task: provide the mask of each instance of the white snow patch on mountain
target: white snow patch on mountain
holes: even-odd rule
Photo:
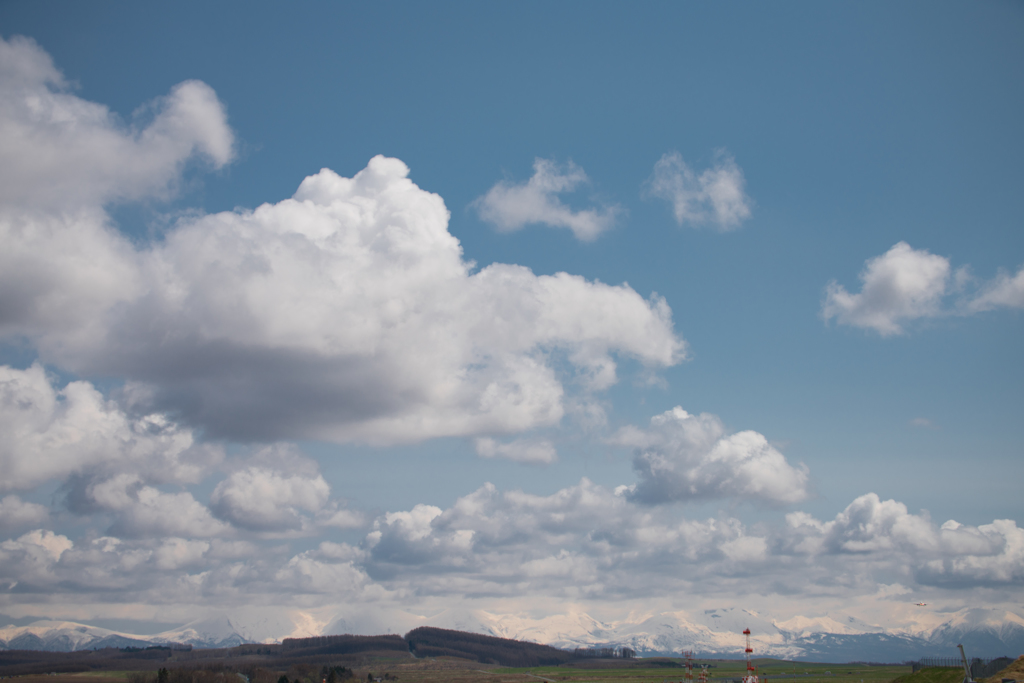
[[[818,617],[811,617],[797,616],[787,620],[773,622],[776,628],[793,636],[807,637],[813,634],[837,634],[848,635],[870,633],[884,633],[885,629],[879,626],[875,626],[851,616],[841,616],[837,619],[826,615]]]
[[[26,635],[34,636],[44,642],[51,642],[60,638],[71,644],[72,649],[78,649],[100,639],[116,635],[122,636],[126,638],[139,638],[130,634],[121,633],[106,629],[67,621],[41,620],[21,627],[9,626],[0,629],[0,640],[5,644]]]

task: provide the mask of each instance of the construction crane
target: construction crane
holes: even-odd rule
[[[972,676],[971,670],[966,657],[962,643],[957,645],[960,651],[965,676],[963,682],[964,683],[975,683]]]

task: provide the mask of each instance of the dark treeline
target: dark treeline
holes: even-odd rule
[[[153,647],[142,649],[132,647],[124,649],[108,648],[69,652],[59,652],[28,650],[12,650],[0,651],[0,676],[38,674],[54,672],[59,673],[71,673],[112,670],[128,670],[155,671],[174,654],[180,654],[167,647]]]
[[[322,668],[359,667],[377,657],[455,657],[481,663],[515,667],[557,665],[602,656],[629,658],[635,654],[629,648],[567,651],[545,645],[439,628],[420,627],[403,636],[393,635],[364,636],[344,635],[294,639],[289,637],[279,644],[246,644],[231,648],[186,650],[180,647],[156,646],[141,648],[133,646],[69,652],[26,650],[0,650],[0,676],[48,673],[69,673],[110,670],[149,672],[168,671],[162,679],[151,677],[131,683],[239,683],[241,679],[231,677],[232,672],[241,673],[257,683],[250,673],[259,670],[259,683],[279,683],[280,674],[300,666],[304,675],[290,678],[288,683],[305,679],[310,683],[323,683],[316,675]]]
[[[448,656],[461,658],[488,664],[497,664],[513,667],[525,667],[562,664],[574,658],[572,653],[549,646],[514,640],[450,630],[427,627],[420,627],[406,634],[405,639],[411,652],[417,657],[431,657]]]
[[[284,675],[279,671],[256,665],[244,665],[240,667],[233,667],[218,663],[209,663],[196,667],[162,668],[155,672],[137,672],[129,674],[127,683],[345,683],[354,676],[354,671],[343,666],[327,664],[318,666],[310,664],[297,664],[290,666]]]
[[[348,654],[371,652],[398,652],[407,653],[410,649],[409,645],[401,636],[395,635],[363,636],[347,635],[336,635],[309,638],[295,639],[288,638],[283,640],[280,647],[281,655],[292,657],[321,655]]]

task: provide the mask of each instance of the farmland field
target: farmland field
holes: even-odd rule
[[[644,659],[579,662],[569,665],[522,668],[495,667],[446,658],[428,661],[382,662],[379,668],[372,671],[375,677],[387,673],[398,679],[398,683],[431,683],[479,681],[483,683],[538,683],[542,681],[561,683],[678,683],[685,681],[685,669],[675,664],[677,660],[660,659],[649,661]],[[870,666],[866,665],[798,663],[764,659],[756,661],[762,683],[887,683],[896,678],[910,673],[910,667],[901,665]],[[740,678],[745,672],[745,663],[741,661],[714,661],[708,662],[710,683]]]
[[[499,667],[445,657],[422,659],[383,657],[368,657],[354,670],[355,678],[347,679],[352,683],[364,683],[369,676],[399,683],[563,683],[686,683],[685,671],[676,660],[661,658],[654,659],[577,661],[570,665],[517,668]],[[871,666],[865,665],[798,663],[766,659],[755,661],[763,683],[885,683],[910,673],[910,667],[898,665]],[[98,672],[17,676],[17,683],[126,683],[129,671]],[[725,683],[742,676],[746,668],[743,661],[705,661],[708,665],[710,683]]]

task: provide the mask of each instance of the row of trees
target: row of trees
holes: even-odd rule
[[[545,645],[451,630],[426,627],[420,627],[406,634],[405,639],[411,652],[418,657],[452,656],[488,664],[496,664],[513,667],[525,667],[562,664],[574,658],[572,653]]]
[[[409,645],[401,636],[395,635],[363,636],[347,635],[336,635],[297,639],[284,639],[280,647],[280,656],[292,658],[325,655],[340,655],[370,652],[409,652]]]
[[[161,646],[144,648],[134,647],[72,652],[0,651],[0,676],[50,672],[66,673],[95,670],[131,670],[147,672],[129,683],[324,683],[339,683],[352,673],[339,663],[360,667],[376,656],[456,657],[482,663],[518,667],[557,665],[584,657],[634,657],[636,652],[628,648],[582,649],[571,652],[545,645],[439,628],[420,627],[403,636],[393,635],[366,636],[342,635],[285,640],[280,644],[246,644],[231,648],[184,650]]]
[[[604,647],[602,648],[577,648],[573,651],[573,655],[578,658],[615,658],[632,659],[636,657],[636,651],[627,647],[618,648],[612,647]]]
[[[244,667],[239,671],[221,664],[214,664],[202,667],[161,668],[155,672],[134,672],[128,675],[128,683],[325,683],[343,683],[355,677],[353,670],[346,667],[332,664],[315,665],[304,663],[291,665],[285,674],[265,667],[256,666]]]

